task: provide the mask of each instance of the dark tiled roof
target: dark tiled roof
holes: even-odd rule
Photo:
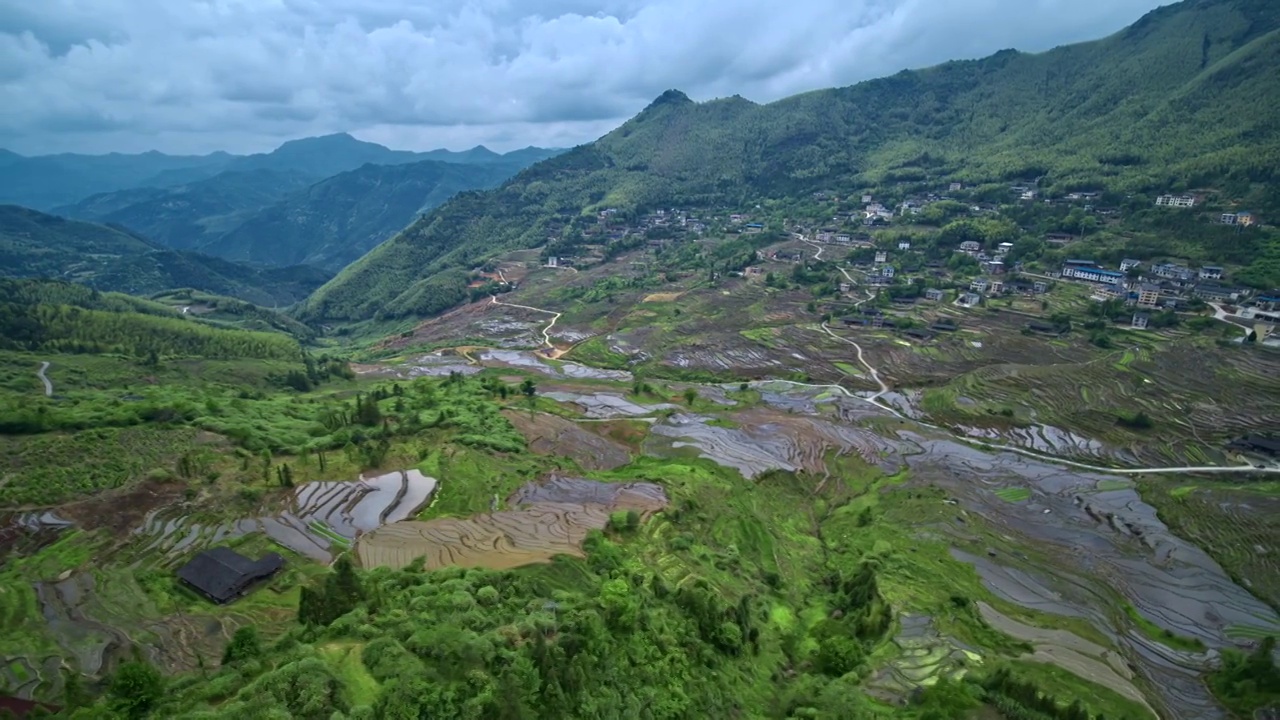
[[[235,598],[254,582],[271,576],[283,566],[283,559],[275,553],[269,553],[259,560],[255,561],[225,547],[216,547],[198,554],[189,562],[177,571],[178,577],[218,603],[225,603]]]

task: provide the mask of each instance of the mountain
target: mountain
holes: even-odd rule
[[[262,171],[299,176],[313,182],[369,164],[389,165],[431,160],[461,164],[516,163],[523,167],[561,151],[527,147],[502,156],[481,146],[462,152],[439,150],[425,152],[397,151],[341,133],[288,141],[269,153],[238,156],[222,152],[201,156],[171,156],[160,153],[89,155],[67,154],[26,157],[0,148],[0,204],[14,204],[45,210],[74,205],[91,196],[143,188],[170,188],[197,184],[226,171],[251,175]],[[98,199],[94,203],[124,207],[123,200]]]
[[[47,209],[74,202],[94,194],[155,185],[154,178],[162,174],[184,172],[206,177],[220,171],[232,156],[223,153],[201,156],[172,156],[154,152],[132,155],[114,153],[102,156],[70,154],[26,157],[6,151],[0,159],[0,204],[15,204],[41,209]]]
[[[210,293],[235,297],[264,306],[288,305],[300,300],[330,276],[317,268],[300,267],[263,270],[209,256],[166,249],[122,229],[71,220],[16,206],[0,206],[0,276],[19,278],[54,278],[74,281],[99,290],[146,295],[173,288],[191,288]]]
[[[197,249],[217,256],[272,265],[296,264],[296,259],[312,257],[335,272],[411,222],[419,211],[431,210],[458,191],[492,187],[531,164],[560,152],[532,147],[501,155],[480,146],[464,152],[441,150],[412,154],[357,140],[346,134],[290,141],[271,153],[231,159],[217,175],[170,187],[132,188],[93,195],[73,204],[56,207],[51,212],[71,218],[123,226],[173,249]]]
[[[1280,4],[1267,0],[1188,0],[1152,11],[1130,27],[1107,38],[1030,55],[1007,49],[983,60],[955,62],[836,89],[810,92],[761,106],[737,97],[696,104],[679,91],[666,92],[638,115],[599,140],[530,167],[494,192],[460,194],[342,272],[310,298],[301,310],[305,317],[346,320],[420,314],[440,307],[439,272],[468,267],[504,249],[539,246],[566,225],[587,222],[592,211],[606,207],[633,210],[667,206],[735,206],[765,198],[795,197],[823,189],[848,192],[897,183],[957,180],[973,184],[1031,178],[1050,188],[1104,188],[1118,191],[1159,193],[1218,185],[1259,209],[1280,208],[1280,121],[1266,100],[1280,95]]]
[[[191,249],[206,243],[239,224],[244,217],[285,197],[290,193],[305,188],[309,183],[309,176],[293,171],[257,169],[227,171],[205,180],[170,188],[141,188],[94,195],[73,205],[56,208],[51,212],[71,218],[124,226],[170,248]]]
[[[224,235],[208,240],[200,251],[232,259],[273,266],[306,264],[338,271],[413,221],[419,213],[436,207],[460,191],[494,187],[517,172],[521,166],[507,163],[490,163],[469,165],[432,161],[424,161],[393,166],[370,165],[326,179],[248,217]]]

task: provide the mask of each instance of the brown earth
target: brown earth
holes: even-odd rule
[[[661,487],[649,483],[613,484],[567,478],[553,478],[545,484],[525,486],[512,496],[511,502],[522,505],[522,509],[479,514],[465,519],[445,518],[428,521],[409,521],[390,524],[361,537],[357,545],[358,558],[365,567],[385,566],[404,567],[420,556],[428,570],[451,566],[507,569],[550,560],[557,555],[583,556],[581,546],[589,531],[606,528],[611,512],[619,510],[636,510],[646,515],[666,507],[667,499]]]
[[[532,451],[541,455],[562,456],[574,459],[582,468],[590,470],[610,470],[626,464],[630,461],[630,455],[626,448],[610,440],[585,430],[572,421],[550,414],[540,413],[532,417],[527,413],[506,409],[503,414],[526,439]]]

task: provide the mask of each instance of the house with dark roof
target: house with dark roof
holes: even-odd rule
[[[215,547],[200,553],[177,571],[177,577],[216,603],[227,603],[242,595],[255,583],[270,577],[279,571],[284,565],[283,557],[271,552],[256,561],[225,547]]]
[[[922,342],[930,340],[934,337],[933,333],[923,329],[916,328],[912,328],[905,331],[905,335],[911,338]]]
[[[1263,436],[1251,435],[1233,441],[1226,446],[1235,451],[1274,456],[1280,456],[1280,440]]]
[[[958,324],[952,320],[946,319],[940,319],[932,325],[932,330],[947,332],[954,332],[958,330]]]

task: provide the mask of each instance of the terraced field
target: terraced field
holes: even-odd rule
[[[582,555],[581,544],[589,531],[605,529],[613,512],[634,510],[644,516],[662,509],[668,501],[660,486],[648,483],[606,483],[554,476],[547,483],[524,486],[507,501],[521,509],[485,513],[462,519],[452,518],[392,523],[362,537],[357,544],[358,556],[365,567],[403,567],[421,556],[428,570],[450,566],[505,569],[547,561],[559,554]]]
[[[150,513],[134,531],[147,566],[171,567],[195,551],[254,533],[261,533],[290,550],[322,562],[329,562],[335,554],[349,548],[361,534],[410,517],[425,504],[435,490],[436,480],[413,470],[385,474],[352,482],[314,482],[299,486],[281,507],[265,507],[262,513],[238,519],[209,522],[182,506],[164,506]]]
[[[1177,533],[1207,550],[1231,577],[1274,608],[1280,609],[1280,490],[1275,483],[1258,483],[1250,485],[1234,485],[1223,482],[1175,485],[1160,480],[1143,480],[1140,484],[1141,495],[1156,507],[1160,517]],[[1259,636],[1259,629],[1246,622],[1228,631],[1238,637]]]

